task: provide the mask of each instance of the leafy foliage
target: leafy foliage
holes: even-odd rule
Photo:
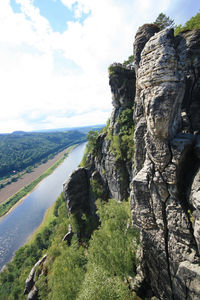
[[[174,20],[171,19],[164,14],[162,13],[160,13],[156,19],[154,23],[154,24],[158,25],[158,26],[162,31],[165,28],[169,27],[173,27],[174,25]]]
[[[119,134],[117,135],[113,135],[111,130],[109,129],[108,131],[107,138],[111,141],[110,148],[111,151],[115,156],[116,161],[120,160],[124,160],[126,161],[128,160],[133,161],[134,157],[134,152],[135,150],[133,138],[135,128],[133,120],[133,111],[131,108],[127,108],[123,110],[118,119],[117,122],[119,125]]]
[[[181,25],[181,24],[175,27],[175,35],[176,35],[187,30],[198,29],[200,29],[200,13],[198,13],[189,20],[184,24],[186,25]]]
[[[90,152],[90,153],[94,151],[96,145],[96,141],[98,136],[98,132],[96,131],[90,131],[87,136],[88,144],[88,152]]]
[[[123,64],[124,65],[126,66],[132,63],[133,63],[134,57],[133,55],[130,55],[127,60],[124,61]]]
[[[85,167],[87,166],[89,162],[88,159],[90,154],[94,154],[95,156],[96,144],[98,136],[98,131],[89,131],[88,135],[87,136],[88,143],[87,144],[83,158],[81,162],[80,166]]]

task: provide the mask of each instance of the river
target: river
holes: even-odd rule
[[[41,223],[46,210],[52,205],[57,198],[61,192],[63,187],[63,183],[71,173],[71,172],[77,168],[80,163],[84,153],[86,143],[83,143],[72,150],[68,156],[60,166],[50,175],[43,180],[28,196],[7,215],[1,218],[0,219],[0,271],[5,264],[5,263],[9,262],[13,256],[15,251],[20,247],[24,245],[29,236],[34,232]]]

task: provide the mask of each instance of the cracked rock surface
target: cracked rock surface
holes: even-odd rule
[[[200,30],[189,31],[174,38],[173,29],[165,29],[159,32],[151,25],[146,25],[138,29],[134,46],[135,52],[136,82],[135,113],[134,117],[136,124],[135,137],[136,151],[134,175],[132,182],[131,203],[133,222],[141,231],[141,238],[143,249],[143,255],[141,261],[140,271],[156,297],[169,300],[200,299],[200,258],[199,254],[200,248],[200,157],[199,153],[200,137]]]

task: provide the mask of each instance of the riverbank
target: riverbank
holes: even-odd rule
[[[73,145],[64,150],[58,154],[51,160],[50,160],[44,164],[41,165],[34,169],[33,172],[24,174],[25,175],[16,182],[14,182],[8,186],[5,187],[0,190],[0,204],[1,202],[0,209],[0,217],[7,213],[8,212],[16,205],[36,187],[43,179],[49,175],[60,165],[70,152],[76,145]]]
[[[42,220],[41,224],[37,228],[28,238],[25,244],[26,245],[30,245],[36,238],[38,234],[43,232],[45,228],[48,228],[50,224],[55,218],[54,212],[56,204],[59,200],[59,199],[64,197],[63,191],[58,197],[54,203],[47,209]]]

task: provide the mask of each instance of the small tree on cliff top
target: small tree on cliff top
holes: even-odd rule
[[[153,24],[159,25],[158,26],[161,30],[168,27],[173,27],[174,25],[174,20],[171,19],[164,14],[162,13],[160,13]]]

